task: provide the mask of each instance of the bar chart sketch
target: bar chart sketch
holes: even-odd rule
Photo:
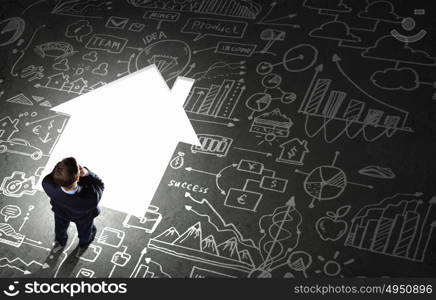
[[[184,105],[184,108],[190,118],[195,117],[203,118],[206,122],[212,118],[219,122],[230,120],[237,121],[237,119],[232,118],[232,114],[239,101],[245,89],[244,79],[236,80],[229,80],[225,79],[221,84],[212,84],[208,87],[194,87],[190,93]]]
[[[410,260],[420,262],[424,261],[425,255],[436,226],[435,216],[436,214],[436,197],[432,197],[428,203],[421,199],[422,194],[418,193],[412,195],[398,194],[392,197],[384,199],[380,203],[363,207],[354,217],[352,221],[351,227],[344,245],[368,251]]]
[[[135,6],[146,8],[162,9],[174,11],[188,11],[203,14],[208,14],[233,17],[236,17],[248,19],[255,19],[262,9],[261,5],[253,1],[235,0],[198,0],[194,1],[186,0],[182,1],[176,0],[157,0],[153,1],[128,1]]]
[[[369,95],[345,74],[339,64],[340,58],[334,55],[333,59],[342,75],[344,81],[355,87],[355,93],[352,88],[346,92],[336,88],[335,82],[330,78],[318,76],[323,71],[323,66],[318,66],[315,70],[315,74],[303,101],[299,109],[299,112],[306,115],[305,126],[306,133],[312,138],[322,132],[324,139],[327,143],[331,143],[343,136],[353,139],[358,137],[362,137],[369,142],[375,141],[383,136],[392,137],[396,132],[401,131],[411,132],[412,130],[406,126],[408,116],[408,112],[387,104]]]

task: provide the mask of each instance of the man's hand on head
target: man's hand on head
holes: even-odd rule
[[[79,166],[79,173],[80,171],[79,176],[82,177],[87,176],[89,173],[87,169],[86,168],[86,167]]]

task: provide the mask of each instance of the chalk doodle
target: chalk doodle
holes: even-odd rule
[[[247,1],[241,0],[225,0],[221,1],[217,0],[184,1],[181,1],[184,4],[179,3],[180,1],[174,0],[156,0],[152,1],[136,0],[128,0],[128,3],[136,7],[139,7],[151,9],[163,9],[169,11],[181,11],[194,12],[200,14],[208,14],[221,16],[236,17],[250,19],[255,19],[262,9],[261,5],[251,0]]]
[[[117,267],[125,267],[129,262],[131,258],[131,255],[125,251],[127,251],[127,246],[123,246],[123,251],[119,251],[114,253],[111,259],[111,264],[112,262],[113,266],[108,276],[108,278],[111,278],[114,272]]]
[[[125,232],[114,228],[108,227],[104,227],[96,241],[101,244],[116,248],[119,248],[123,242],[125,236]]]
[[[15,247],[19,248],[22,245],[25,238],[25,235],[19,233],[15,231],[15,230],[10,224],[6,223],[0,223],[0,232],[1,234],[0,239],[0,243],[1,243]]]
[[[433,185],[435,138],[433,106],[436,96],[434,37],[430,4],[380,0],[351,1],[345,0],[124,0],[36,0],[11,2],[0,9],[0,217],[0,277],[155,278],[286,278],[291,279],[325,277],[434,277],[435,201]],[[79,236],[71,234],[64,248],[53,241],[53,218],[40,218],[50,207],[48,196],[36,190],[46,164],[65,132],[71,116],[55,112],[55,107],[122,77],[127,76],[154,64],[170,89],[177,77],[191,78],[195,83],[178,104],[195,130],[199,143],[194,145],[181,142],[167,154],[166,169],[150,203],[140,217],[101,207],[95,240],[85,249],[78,249]],[[128,138],[129,126],[114,118],[108,146],[121,151],[113,157],[115,165],[132,151],[131,142],[144,140],[146,146],[139,156],[149,154],[156,141],[147,141],[150,130],[159,131],[161,127],[145,126],[141,136]],[[165,110],[146,110],[134,112],[141,124],[153,114],[162,116],[172,134],[175,129]],[[81,111],[96,121],[109,110],[102,101],[102,109]],[[129,93],[119,97],[118,108],[128,106]],[[144,101],[160,101],[160,97],[143,94]],[[121,199],[126,205],[141,198],[140,192],[137,198]],[[147,179],[141,188],[147,190]]]
[[[296,165],[303,165],[306,154],[310,152],[307,146],[307,140],[301,140],[297,138],[292,139],[287,141],[281,144],[280,143],[281,151],[280,156],[275,161],[279,162]]]
[[[100,34],[93,34],[86,44],[85,48],[92,50],[98,50],[105,51],[109,53],[116,54],[121,53],[124,49],[127,43],[127,39],[112,35]]]
[[[23,274],[23,275],[27,275],[31,274],[37,270],[41,268],[46,269],[50,267],[47,263],[41,263],[37,261],[33,260],[27,262],[19,257],[16,257],[12,259],[6,257],[2,257],[1,259],[0,257],[0,268],[8,268],[12,269],[17,270]]]
[[[1,140],[0,141],[0,154],[5,153],[12,153],[27,156],[34,160],[38,160],[42,158],[43,154],[42,150],[30,144],[30,142],[25,139],[19,138],[12,138],[5,141]]]
[[[0,210],[0,214],[5,217],[4,218],[5,222],[8,222],[9,218],[10,219],[16,218],[21,215],[21,208],[15,205],[6,205]]]
[[[95,271],[92,270],[87,268],[80,268],[76,275],[76,278],[94,278]]]
[[[25,78],[30,82],[41,79],[45,76],[44,73],[45,70],[43,66],[41,66],[29,65],[21,70],[20,73],[20,78]]]
[[[235,278],[237,277],[227,274],[203,268],[200,268],[196,266],[194,266],[191,271],[189,278]]]
[[[291,119],[284,114],[282,114],[279,108],[273,110],[254,117],[249,132],[255,133],[257,137],[261,137],[264,139],[257,144],[259,145],[265,142],[270,143],[279,138],[284,138],[288,137],[290,133],[290,129],[294,123]]]
[[[13,18],[8,18],[1,21],[0,22],[0,47],[9,45],[15,42],[21,37],[24,32],[26,26],[25,25],[25,20],[20,17],[11,17]]]
[[[215,124],[221,124],[230,127],[234,127],[234,122],[238,122],[240,120],[232,116],[246,88],[244,80],[242,78],[238,80],[230,79],[224,79],[221,84],[212,84],[207,87],[194,86],[184,104],[184,108],[188,116],[192,121]]]
[[[268,10],[256,24],[266,25],[273,26],[271,25],[280,26],[289,26],[294,28],[298,28],[301,26],[298,24],[293,23],[293,18],[297,17],[296,16],[296,13],[287,13],[287,14],[283,12],[282,7],[280,7],[280,2],[278,1],[273,1],[268,5],[270,6]]]
[[[68,59],[66,58],[63,59],[57,62],[52,65],[52,68],[58,71],[67,71],[71,68],[70,67],[68,63]]]
[[[420,29],[416,34],[407,36],[403,34],[402,34],[396,29],[391,30],[391,35],[396,38],[396,39],[408,44],[417,42],[426,36],[427,32],[425,29]],[[416,26],[415,20],[411,17],[407,17],[403,19],[402,18],[401,25],[402,29],[408,32],[409,32],[415,29],[415,24]],[[414,11],[414,15],[423,15],[426,13],[425,9],[415,9]]]
[[[227,156],[227,154],[232,144],[233,139],[221,136],[206,134],[198,134],[198,136],[201,146],[197,146],[193,145],[191,147],[191,152],[195,154],[196,153],[200,153],[214,155],[218,157],[223,157]]]
[[[287,71],[292,72],[301,72],[306,70],[312,67],[316,62],[318,58],[318,50],[313,46],[309,44],[301,44],[296,46],[292,47],[286,51],[282,58],[281,62],[274,64],[267,62],[262,62],[258,65],[256,70],[259,74],[264,75],[271,73],[276,66],[283,66]]]
[[[319,262],[323,263],[322,269],[318,269],[314,271],[317,274],[322,274],[329,277],[337,277],[344,278],[344,277],[341,273],[343,267],[353,263],[356,261],[352,258],[344,261],[339,261],[340,252],[336,251],[334,254],[332,259],[327,259],[322,256],[321,255],[317,256]]]
[[[150,10],[152,11],[145,11],[145,12],[143,16],[144,19],[148,19],[158,21],[157,25],[156,26],[156,30],[160,29],[163,22],[167,22],[174,23],[178,21],[181,13],[166,11]],[[132,30],[131,28],[128,30],[135,31],[140,31],[143,29],[139,30]],[[135,26],[139,28],[141,27],[139,26]]]
[[[70,77],[62,72],[47,77],[47,81],[43,84],[39,83],[35,84],[34,87],[39,88],[43,88],[55,90],[63,92],[76,94],[79,95],[83,94],[89,91],[97,88],[105,84],[105,82],[100,81],[90,86],[88,85],[88,81],[81,77],[78,78],[70,82],[69,79]]]
[[[233,56],[251,57],[255,52],[257,45],[255,44],[238,43],[232,42],[223,41],[219,41],[215,46],[202,49],[198,49],[193,51],[193,55],[194,54],[211,50],[214,50],[214,53],[223,54]]]
[[[87,0],[62,0],[57,2],[57,3],[51,12],[53,14],[63,15],[76,17],[89,18],[104,18],[101,16],[99,16],[100,13],[112,9],[111,5],[112,1]]]
[[[159,208],[150,204],[143,217],[138,217],[131,215],[127,215],[123,222],[123,226],[127,228],[134,228],[145,231],[147,233],[153,233],[156,228],[162,220],[162,216],[159,212]]]
[[[185,153],[183,152],[178,152],[178,153],[170,162],[170,167],[173,169],[180,169],[184,164],[184,157]]]
[[[45,27],[45,25],[40,25],[42,26],[38,26],[33,32],[30,38],[25,46],[20,50],[13,51],[13,53],[19,53],[18,57],[13,64],[10,70],[10,74],[14,77],[18,77],[18,73],[16,71],[17,66],[20,64],[23,58],[28,50],[32,44],[39,31]],[[37,50],[35,47],[35,51]]]
[[[330,3],[325,2],[327,1],[306,0],[305,0],[303,4],[303,6],[308,8],[315,9],[319,11],[324,11],[330,13],[348,12],[352,10],[350,7],[343,3],[345,1],[341,0],[335,0]]]
[[[337,219],[344,217],[350,210],[351,206],[342,206],[337,209],[336,212],[331,211],[327,211],[325,216],[320,218],[316,221],[315,226],[317,232],[321,239],[325,241],[335,241],[340,239],[347,232],[348,228],[348,223],[342,220]]]
[[[181,257],[238,272],[246,277],[270,277],[273,271],[287,264],[288,259],[299,243],[301,233],[300,226],[303,218],[295,206],[295,198],[291,197],[284,206],[278,207],[271,214],[263,215],[259,221],[259,229],[262,235],[258,243],[253,240],[245,238],[233,223],[227,223],[215,209],[206,199],[196,200],[188,192],[184,195],[196,204],[201,204],[197,209],[190,205],[185,206],[186,210],[206,219],[208,224],[213,226],[216,232],[225,232],[233,236],[219,245],[212,234],[203,239],[202,223],[198,222],[181,234],[174,227],[168,229],[158,236],[155,240],[151,239],[149,243],[156,250]],[[195,250],[191,248],[195,245]]]
[[[119,61],[119,63],[125,63],[127,70],[123,73],[119,73],[118,76],[122,76],[126,74],[132,73],[154,63],[163,76],[167,81],[175,78],[185,71],[191,60],[191,49],[189,45],[182,41],[178,40],[163,39],[150,44],[136,53],[130,56],[129,61]],[[146,44],[145,39],[144,42]]]
[[[87,36],[93,32],[93,28],[88,20],[80,20],[76,22],[69,25],[66,29],[65,36],[69,38],[73,38],[78,42],[83,42],[83,38]]]
[[[413,194],[398,194],[384,199],[378,203],[365,206],[353,217],[349,232],[345,242],[345,246],[353,247],[358,249],[413,261],[424,261],[428,246],[433,235],[436,224],[434,220],[435,212],[436,197],[432,197],[429,201],[425,202],[421,193]]]
[[[62,42],[59,41],[55,42],[49,42],[45,43],[35,46],[34,51],[36,54],[43,58],[47,58],[46,57],[55,59],[55,60],[64,58],[70,56],[74,54],[74,49],[72,45],[66,42]]]
[[[76,252],[76,258],[77,258],[83,261],[90,262],[95,262],[100,255],[102,251],[102,247],[97,245],[89,245],[89,247],[85,249],[85,251]]]
[[[20,120],[18,119],[13,119],[9,116],[7,116],[0,119],[0,139],[4,141],[11,139],[14,134],[19,131],[18,127],[17,126]]]
[[[373,165],[371,165],[363,168],[358,171],[359,174],[370,177],[382,179],[394,179],[396,176],[394,172],[390,168]]]
[[[123,30],[127,25],[129,21],[129,18],[121,17],[111,16],[107,21],[105,25],[106,28],[112,29],[116,29]]]
[[[374,187],[372,186],[348,181],[346,174],[343,170],[335,166],[338,157],[340,153],[337,151],[331,165],[325,165],[318,167],[307,173],[297,169],[294,172],[305,175],[307,176],[304,182],[304,189],[308,195],[312,196],[312,200],[308,206],[313,209],[315,200],[324,201],[335,199],[343,193],[348,184],[355,185],[371,189]]]
[[[286,36],[286,32],[281,30],[270,29],[266,29],[262,31],[260,35],[260,39],[263,41],[267,41],[267,42],[264,47],[260,50],[255,53],[268,54],[270,54],[275,56],[278,55],[274,52],[270,51],[270,49],[275,42],[280,41],[284,41]]]
[[[140,256],[129,278],[172,278],[169,274],[163,271],[162,265],[154,261],[149,257],[147,257],[147,248],[144,248],[141,252]]]
[[[4,177],[0,187],[0,189],[5,196],[13,197],[18,198],[22,197],[24,195],[33,195],[36,193],[35,186],[36,180],[34,176],[27,177],[25,173],[20,171],[14,171],[10,176]]]
[[[360,135],[367,141],[371,142],[376,140],[383,136],[391,137],[398,131],[410,132],[412,131],[406,124],[408,116],[408,112],[387,104],[370,95],[358,85],[345,73],[340,64],[341,58],[335,54],[332,59],[341,75],[357,90],[357,93],[350,95],[346,91],[333,90],[327,95],[329,88],[334,83],[331,79],[318,77],[323,69],[322,65],[317,66],[311,82],[298,111],[306,116],[305,125],[305,129],[308,136],[313,137],[321,133],[327,143],[331,143],[335,141],[340,137],[344,135],[351,139],[353,139]]]
[[[62,133],[65,127],[68,117],[67,115],[56,113],[56,114],[41,118],[31,120],[25,123],[25,126],[32,126],[32,133],[36,135],[40,141],[44,144],[51,143],[52,145],[48,152],[50,154],[52,150],[58,139],[59,139],[60,133]]]
[[[246,22],[233,21],[221,19],[199,18],[190,18],[181,30],[182,33],[192,34],[196,34],[196,37],[192,41],[196,42],[203,38],[207,36],[217,37],[222,38],[222,37],[227,38],[242,39],[245,33],[247,26]]]

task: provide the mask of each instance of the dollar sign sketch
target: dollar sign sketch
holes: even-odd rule
[[[274,188],[277,186],[277,181],[275,178],[272,182],[271,187]]]

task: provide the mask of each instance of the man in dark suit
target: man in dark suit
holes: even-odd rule
[[[104,189],[104,184],[98,176],[85,167],[79,166],[74,157],[68,157],[59,162],[55,167],[51,173],[44,177],[42,184],[44,190],[50,198],[55,221],[55,247],[60,246],[65,246],[68,238],[67,231],[70,222],[74,222],[78,231],[79,243],[79,248],[86,249],[94,239],[96,234],[96,228],[93,222],[100,212],[98,205]]]

